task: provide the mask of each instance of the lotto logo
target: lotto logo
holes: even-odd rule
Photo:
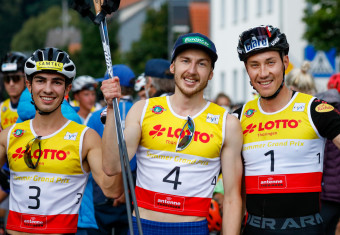
[[[68,154],[69,156],[70,152],[66,152],[62,150],[50,149],[44,149],[42,150],[41,151],[41,157],[45,159],[58,160],[65,160],[67,156]],[[25,148],[24,150],[21,146],[20,148],[16,149],[14,155],[13,153],[12,158],[16,160],[23,157],[23,156],[25,152]],[[39,149],[36,149],[33,153],[33,157],[37,159],[39,158]]]
[[[275,129],[284,129],[289,128],[293,129],[298,127],[299,123],[301,123],[301,120],[297,120],[291,119],[292,120],[285,119],[281,120],[269,121],[264,123],[262,122],[258,123],[258,125],[252,123],[245,127],[247,128],[243,131],[244,136],[253,132],[257,129],[258,132]]]
[[[155,125],[151,131],[150,130],[149,135],[153,138],[166,134],[166,137],[170,138],[174,138],[178,139],[181,131],[183,129],[179,128],[174,130],[173,127],[165,128],[167,127],[162,127],[162,125]],[[195,131],[193,140],[195,141],[199,141],[202,143],[208,143],[213,136],[213,134],[207,134],[209,133]],[[186,131],[182,133],[181,137],[182,139],[185,135],[189,135],[191,134],[189,130],[186,130]]]
[[[16,161],[18,159],[22,158],[25,151],[25,148],[24,150],[21,146],[20,148],[16,149],[14,155],[13,153],[12,158]]]
[[[257,125],[252,124],[249,124],[246,128],[247,129],[243,131],[243,135],[248,135],[246,134],[251,133],[255,130],[256,126]]]

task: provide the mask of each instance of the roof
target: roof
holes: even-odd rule
[[[205,35],[209,37],[210,35],[210,4],[207,2],[192,2],[189,4],[190,20],[192,29],[191,31],[196,33],[200,33]]]
[[[129,6],[139,2],[143,0],[124,0],[120,2],[120,4],[119,8],[121,9]]]

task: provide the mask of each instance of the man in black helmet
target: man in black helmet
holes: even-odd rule
[[[92,175],[107,197],[117,198],[121,195],[120,181],[120,177],[107,177],[102,170],[101,157],[101,140],[98,134],[93,130],[69,120],[64,117],[61,111],[61,104],[71,88],[72,81],[76,74],[75,65],[65,52],[55,48],[46,48],[35,51],[25,64],[26,84],[31,94],[36,109],[36,113],[33,119],[18,123],[0,133],[0,166],[4,163],[7,157],[11,171],[10,180],[11,188],[9,213],[6,227],[9,234],[45,233],[62,234],[77,233],[78,212],[90,170]]]
[[[24,65],[26,61],[27,57],[23,54],[19,52],[9,52],[2,58],[1,65],[1,73],[3,77],[4,85],[6,91],[9,97],[9,98],[0,104],[0,122],[1,120],[0,130],[2,130],[9,126],[13,125],[16,121],[18,117],[17,111],[16,111],[21,93],[22,93],[25,88],[25,82]]]
[[[321,183],[323,164],[324,145],[326,138],[332,140],[339,149],[340,145],[340,117],[339,112],[327,103],[312,96],[290,90],[284,83],[285,70],[289,63],[288,51],[289,47],[286,37],[278,28],[269,25],[252,28],[243,32],[240,36],[237,50],[240,60],[244,62],[252,86],[258,92],[260,97],[247,103],[234,112],[239,117],[243,131],[244,140],[242,152],[244,158],[247,218],[244,234],[260,235],[279,234],[322,234],[322,219],[319,213],[319,195],[321,191]]]
[[[0,64],[1,66],[0,70],[5,90],[9,97],[9,98],[4,101],[0,103],[0,131],[12,125],[16,122],[18,118],[18,114],[17,109],[20,97],[25,88],[25,82],[24,65],[27,59],[27,56],[20,52],[8,52],[2,59]],[[8,209],[8,201],[7,197],[9,193],[9,171],[7,163],[0,169],[0,183],[1,187],[0,194],[0,202],[2,202],[0,205],[0,234],[4,234],[4,219],[6,212]]]

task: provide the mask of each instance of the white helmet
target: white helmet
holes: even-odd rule
[[[144,73],[143,73],[139,75],[135,82],[134,89],[137,92],[139,92],[143,87],[144,89],[147,83],[146,80]]]
[[[89,90],[93,89],[97,86],[97,82],[93,77],[86,75],[82,75],[84,76],[80,76],[74,79],[72,83],[72,89],[71,87],[72,92],[76,92],[80,91],[84,89],[88,89]]]
[[[69,57],[67,53],[57,48],[47,47],[48,48],[40,49],[36,50],[28,59],[25,64],[24,70],[26,75],[28,79],[31,79],[35,73],[40,72],[47,71],[51,71],[62,74],[66,77],[67,82],[71,83],[76,74],[76,68],[73,62]]]

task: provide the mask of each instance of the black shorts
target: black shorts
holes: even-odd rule
[[[317,213],[312,215],[306,216],[287,218],[268,218],[252,215],[248,215],[247,222],[242,235],[300,235],[304,234],[311,235],[323,235],[322,219],[321,214]]]

